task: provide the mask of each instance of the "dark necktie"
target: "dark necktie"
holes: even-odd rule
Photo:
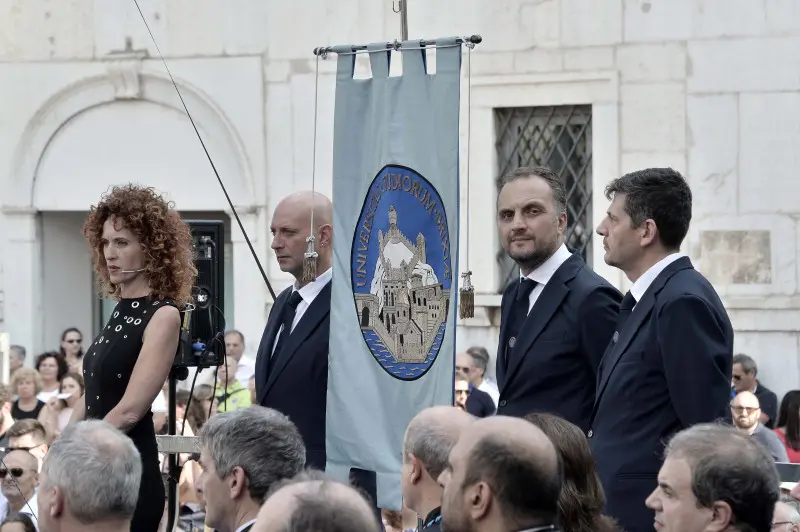
[[[517,338],[524,322],[527,317],[530,304],[530,294],[537,284],[535,280],[524,278],[520,280],[517,289],[517,293],[512,308],[509,327],[507,333],[508,342],[506,348],[506,352],[505,361],[507,370],[510,356],[516,343]]]
[[[629,317],[633,309],[636,304],[636,300],[630,291],[628,291],[622,300],[620,305],[616,329],[619,334],[622,330],[625,323]]]
[[[302,300],[302,297],[296,289],[292,294],[283,310],[282,317],[282,324],[283,328],[279,334],[278,340],[272,355],[269,361],[268,370],[271,370],[276,360],[278,359],[285,344],[292,331],[292,326],[296,313],[297,307]]]

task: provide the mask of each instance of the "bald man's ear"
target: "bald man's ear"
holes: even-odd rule
[[[478,482],[465,490],[466,504],[467,510],[474,521],[479,521],[485,519],[488,515],[491,509],[493,495],[490,486],[484,482]]]
[[[321,247],[332,247],[333,229],[332,224],[322,224],[318,229],[318,233],[317,238]]]
[[[412,485],[416,485],[421,481],[423,468],[421,461],[412,453],[408,453],[409,475],[409,483]]]

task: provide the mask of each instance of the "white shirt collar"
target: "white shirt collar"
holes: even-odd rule
[[[644,272],[630,288],[630,291],[638,304],[641,299],[654,280],[672,263],[685,255],[681,253],[673,253],[663,258]]]
[[[256,519],[254,519],[242,524],[236,531],[236,532],[240,532],[244,530],[244,529],[253,524],[256,522]]]
[[[561,265],[569,259],[572,255],[564,243],[548,259],[527,275],[527,278],[531,279],[542,285],[546,285]]]
[[[297,286],[297,282],[293,287],[293,292],[297,291],[307,305],[310,305],[325,286],[332,278],[332,268],[328,268],[325,272],[320,275],[313,281],[298,289]]]

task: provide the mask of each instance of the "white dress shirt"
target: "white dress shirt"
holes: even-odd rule
[[[630,292],[637,303],[639,302],[647,290],[660,273],[675,261],[684,256],[682,253],[673,253],[663,258],[647,270],[633,284],[630,288]]]
[[[328,268],[325,272],[320,275],[313,281],[298,289],[296,282],[291,293],[298,292],[302,299],[297,306],[291,330],[293,331],[311,304],[323,289],[332,279],[332,268]],[[283,331],[283,326],[281,325],[272,348],[272,352],[274,355],[274,350]]]
[[[562,244],[553,255],[531,272],[528,274],[527,278],[531,279],[537,283],[537,284],[531,292],[529,296],[529,303],[528,312],[529,314],[539,296],[543,292],[544,288],[561,265],[569,259],[572,255],[564,243]]]

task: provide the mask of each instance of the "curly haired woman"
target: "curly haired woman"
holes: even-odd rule
[[[103,419],[128,434],[140,451],[143,467],[138,503],[131,524],[131,532],[150,532],[158,530],[164,508],[165,492],[159,468],[159,458],[150,406],[167,378],[178,348],[181,322],[180,309],[191,301],[191,290],[197,274],[193,261],[190,229],[171,205],[149,188],[128,185],[114,188],[90,212],[83,229],[92,251],[95,270],[105,294],[119,300],[107,324],[86,351],[83,364],[85,395],[75,407],[70,423],[91,418]]]

